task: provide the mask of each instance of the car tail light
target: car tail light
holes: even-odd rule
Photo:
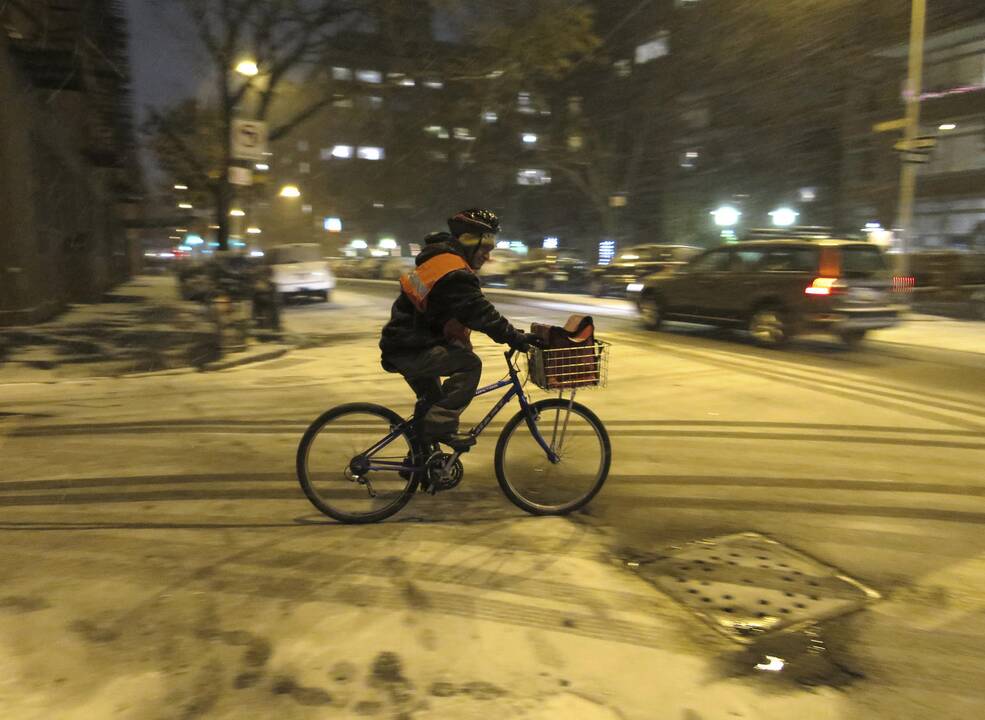
[[[812,284],[805,289],[805,294],[812,295],[831,295],[836,293],[841,289],[835,286],[839,278],[825,277],[818,277],[813,280]]]

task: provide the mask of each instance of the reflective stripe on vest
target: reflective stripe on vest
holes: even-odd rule
[[[400,282],[403,292],[419,311],[424,312],[427,307],[427,298],[436,283],[447,274],[459,270],[466,270],[473,272],[467,262],[459,256],[453,253],[442,253],[426,261],[419,266],[412,272],[401,277]]]

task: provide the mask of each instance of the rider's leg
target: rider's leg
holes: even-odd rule
[[[469,349],[455,345],[441,345],[429,349],[417,355],[388,358],[391,362],[404,376],[417,393],[417,386],[430,388],[428,399],[434,398],[434,402],[425,412],[420,424],[423,431],[432,437],[443,439],[454,436],[458,432],[459,418],[473,398],[481,377],[482,366],[480,358]],[[434,383],[437,377],[449,378],[441,385],[439,396],[432,395],[434,386],[424,383]]]

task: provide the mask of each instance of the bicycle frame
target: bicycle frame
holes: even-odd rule
[[[470,430],[468,434],[477,439],[492,420],[513,397],[517,397],[525,417],[528,428],[538,444],[544,451],[549,461],[556,464],[561,460],[541,434],[534,420],[530,404],[523,390],[516,367],[512,360],[517,351],[511,350],[503,354],[507,362],[509,377],[478,389],[473,397],[478,397],[508,386],[509,390],[503,396],[481,421]],[[388,446],[412,424],[414,418],[409,418],[396,427],[385,437],[361,454],[363,456],[370,456]],[[408,471],[415,472],[424,470],[424,466],[407,466],[402,462],[380,461],[372,461],[366,470]]]

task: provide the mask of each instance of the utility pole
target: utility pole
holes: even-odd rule
[[[919,134],[920,111],[926,15],[926,0],[912,0],[912,7],[910,41],[908,57],[908,75],[906,89],[906,107],[904,140],[909,146]],[[901,170],[900,189],[897,226],[901,232],[901,257],[899,271],[904,277],[909,271],[909,261],[908,254],[913,250],[913,220],[917,173],[917,164],[904,161]]]

